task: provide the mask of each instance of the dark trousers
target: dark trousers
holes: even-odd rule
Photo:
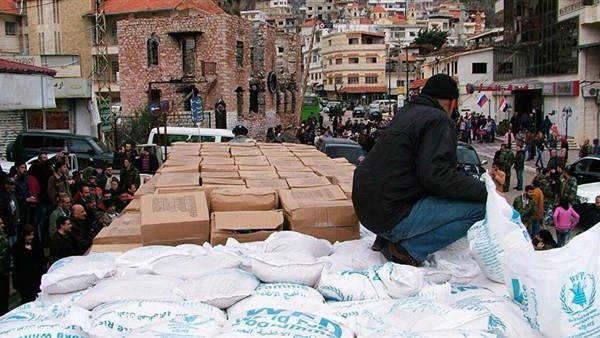
[[[21,300],[21,304],[25,304],[36,300],[37,296],[37,295],[39,291],[34,289],[20,289],[22,290],[18,290]]]
[[[9,275],[5,275],[7,276],[0,276],[0,317],[8,312],[9,298]]]

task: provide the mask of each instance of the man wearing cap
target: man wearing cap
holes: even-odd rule
[[[20,218],[18,201],[15,193],[16,189],[16,182],[12,177],[8,177],[3,180],[4,189],[0,194],[0,217],[4,224],[4,229],[8,236],[10,245],[14,244],[16,241],[17,230]]]
[[[234,139],[230,140],[229,143],[254,143],[257,142],[253,139],[252,139],[247,136],[248,132],[248,130],[245,126],[241,125],[238,125],[233,128],[232,132],[235,136]]]
[[[396,114],[365,159],[355,170],[352,199],[357,216],[362,224],[377,235],[383,255],[390,261],[417,266],[431,254],[465,236],[469,228],[476,222],[484,218],[487,193],[484,183],[457,170],[456,148],[457,142],[456,128],[452,118],[457,109],[459,93],[457,84],[449,75],[437,74],[429,79],[418,96]]]

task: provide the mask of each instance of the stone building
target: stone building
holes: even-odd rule
[[[121,98],[125,114],[146,106],[153,102],[168,101],[171,107],[170,114],[183,114],[191,110],[191,99],[196,96],[202,97],[204,112],[214,111],[216,102],[221,99],[226,103],[228,129],[239,123],[245,124],[254,138],[265,139],[266,128],[281,124],[285,126],[297,123],[301,77],[300,40],[297,34],[278,33],[275,28],[265,23],[249,21],[239,17],[226,14],[215,14],[166,18],[134,19],[119,21],[117,31],[119,46],[119,60],[121,76]],[[191,124],[191,121],[179,121],[179,125]]]

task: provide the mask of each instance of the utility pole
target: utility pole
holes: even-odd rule
[[[303,104],[308,82],[308,75],[311,61],[312,57],[312,51],[315,37],[317,22],[318,22],[317,17],[313,17],[314,22],[313,23],[310,40],[308,52],[308,58],[302,79],[302,84],[300,101],[301,103],[298,108],[297,114],[298,118],[298,122],[302,122],[300,121],[302,114],[302,104]]]
[[[105,118],[110,122],[110,131],[105,133],[105,141],[110,148],[116,149],[117,145],[116,118],[116,114],[112,112],[111,103],[111,92],[108,47],[108,39],[106,25],[106,18],[104,8],[104,0],[94,0],[94,7],[95,23],[94,30],[95,36],[94,41],[96,53],[94,72],[94,81],[97,85],[97,89],[96,98],[99,102],[99,108],[100,112],[105,114]]]

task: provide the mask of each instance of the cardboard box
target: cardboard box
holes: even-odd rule
[[[237,165],[224,165],[206,164],[202,164],[201,162],[200,167],[200,172],[212,172],[219,171],[217,172],[228,171],[232,171],[237,172],[239,169]]]
[[[251,211],[229,212],[213,212],[211,215],[211,233],[210,244],[214,246],[219,244],[224,245],[228,238],[234,238],[240,242],[245,242],[260,241],[264,240],[274,232],[282,230],[284,221],[283,213],[280,209],[270,211]]]
[[[141,210],[141,199],[132,199],[126,207],[125,206],[124,212],[130,213],[135,213],[139,214]],[[145,196],[149,196],[151,195],[147,195]]]
[[[207,157],[211,158],[215,157],[220,158],[230,158],[229,150],[227,147],[225,150],[225,148],[221,151],[201,151],[200,154],[201,157]]]
[[[278,172],[292,171],[293,172],[307,172],[314,173],[312,169],[308,167],[304,166],[286,166],[276,165],[275,168]]]
[[[348,162],[348,161],[345,157],[342,157],[338,158],[333,158],[332,161],[336,163],[343,164],[350,164],[350,162]]]
[[[229,157],[210,157],[202,156],[201,159],[201,165],[203,166],[208,164],[219,165],[234,165],[234,159]]]
[[[203,177],[203,186],[212,185],[217,185],[238,186],[244,186],[245,188],[245,183],[243,179],[225,178]]]
[[[342,182],[337,185],[342,189],[348,199],[351,199],[352,197],[352,189],[353,185],[352,182],[348,183],[344,182]]]
[[[340,226],[318,227],[295,227],[292,229],[285,229],[287,230],[291,230],[318,238],[327,240],[331,243],[340,242],[351,240],[355,240],[360,238],[360,226],[358,225]]]
[[[292,152],[285,150],[286,151],[279,150],[275,151],[267,150],[261,150],[263,153],[267,158],[271,157],[276,158],[285,158],[296,157]]]
[[[311,171],[277,171],[278,174],[280,178],[284,179],[291,178],[318,178],[319,176],[313,172]]]
[[[181,165],[186,165],[193,164],[198,162],[198,157],[199,157],[198,153],[181,153],[183,152],[176,153],[172,153],[172,152],[167,155],[167,161],[164,162],[164,165],[174,166]]]
[[[272,166],[268,165],[262,165],[258,166],[252,165],[240,165],[238,166],[240,171],[273,171],[274,169]]]
[[[306,166],[301,162],[301,161],[296,158],[275,158],[269,157],[268,159],[270,164],[275,167],[284,167],[301,168]]]
[[[252,148],[246,147],[230,147],[230,152],[233,157],[246,157],[263,156],[263,154],[260,150],[260,149],[253,147]]]
[[[187,193],[192,192],[203,192],[207,189],[205,189],[204,190],[202,186],[192,186],[188,187],[171,187],[157,188],[155,192],[155,194],[169,194],[185,192]]]
[[[277,209],[279,203],[278,194],[274,189],[268,188],[248,188],[243,187],[239,188],[219,188],[212,191],[211,196],[211,212],[230,211],[264,211]]]
[[[332,184],[328,179],[324,177],[316,176],[317,177],[299,178],[287,178],[286,180],[290,188],[308,188],[312,187],[327,186]]]
[[[88,253],[94,253],[117,252],[126,252],[133,249],[137,248],[142,247],[142,243],[137,243],[115,244],[98,244],[94,243],[90,249]]]
[[[340,171],[342,172],[338,172],[334,173],[331,179],[332,184],[348,183],[352,183],[353,182],[353,178],[354,172],[352,171]]]
[[[240,157],[236,156],[235,158],[234,156],[235,164],[238,165],[248,165],[265,166],[269,166],[270,164],[265,156],[256,156]]]
[[[303,157],[299,160],[306,166],[316,166],[329,167],[335,164],[330,158],[326,157]]]
[[[343,192],[339,186],[332,185],[323,186],[310,188],[295,188],[288,191],[283,191],[280,197],[281,201],[283,201],[284,192],[285,192],[285,197],[290,200],[305,201],[317,201],[340,200],[346,200],[346,196]]]
[[[293,153],[299,158],[312,157],[323,158],[327,158],[326,154],[317,150],[313,148],[313,150],[306,150],[298,151],[292,150]]]
[[[185,165],[171,166],[165,165],[160,168],[160,173],[198,173],[199,171],[199,167],[198,162],[194,164]],[[195,161],[198,161],[197,157]]]
[[[180,173],[172,172],[170,173],[163,173],[162,172],[155,185],[156,188],[177,187],[199,186],[200,173],[186,173],[184,174]]]
[[[155,190],[155,185],[158,180],[160,176],[160,174],[156,174],[151,177],[149,181],[142,185],[134,194],[134,199],[139,199],[144,195],[153,194]]]
[[[273,169],[274,170],[264,171],[238,171],[240,178],[245,179],[279,179],[279,176],[275,170]]]
[[[289,187],[285,179],[266,179],[264,180],[260,179],[254,180],[250,179],[246,179],[246,186],[249,188],[272,188],[276,190],[281,189],[289,189]]]
[[[122,214],[117,218],[113,220],[110,226],[102,228],[100,232],[96,236],[93,241],[94,244],[118,244],[141,243],[141,218],[140,214],[132,214],[127,212]]]
[[[310,227],[308,228],[321,227],[346,226],[359,224],[351,201],[346,199],[344,194],[344,200],[316,200],[312,201],[300,200],[291,198],[287,193],[292,191],[281,190],[281,201],[286,223],[287,229],[298,231],[297,228]]]
[[[149,195],[142,197],[141,227],[142,241],[143,245],[174,245],[193,242],[196,243],[203,243],[209,240],[210,220],[205,192],[191,192],[189,193],[184,193],[157,195]]]
[[[311,145],[304,144],[298,143],[287,143],[283,144],[291,151],[302,150],[315,150],[315,147]]]
[[[229,144],[230,148],[256,148],[257,146],[258,145],[254,142],[234,142]]]
[[[202,172],[201,175],[202,178],[220,178],[235,179],[239,179],[240,177],[238,173],[233,171],[216,171],[212,172]]]

